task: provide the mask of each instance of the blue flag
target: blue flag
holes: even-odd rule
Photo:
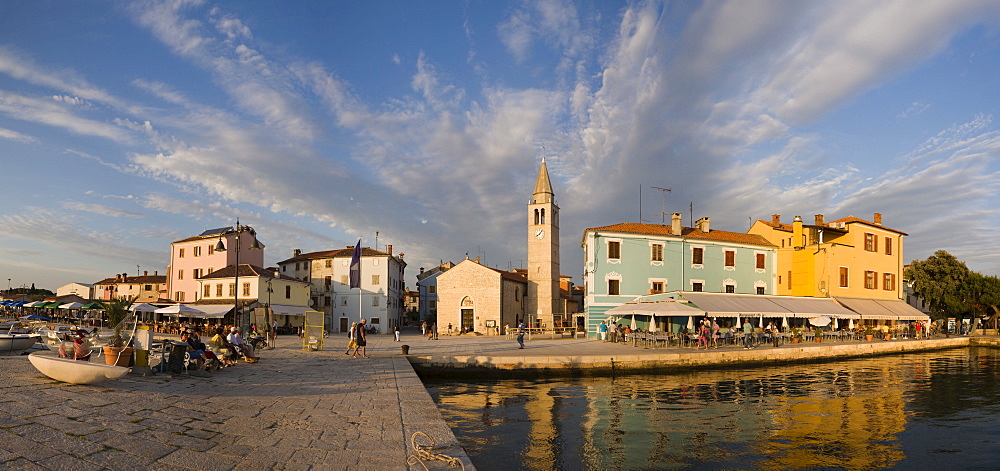
[[[352,260],[350,266],[350,280],[349,289],[361,288],[361,238],[358,242],[354,249]]]

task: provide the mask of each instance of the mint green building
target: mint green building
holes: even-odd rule
[[[588,336],[596,338],[599,324],[607,318],[605,311],[637,298],[647,296],[670,297],[666,293],[682,291],[749,294],[775,294],[775,279],[776,247],[759,235],[715,230],[711,230],[709,217],[700,218],[693,228],[681,226],[681,214],[673,213],[671,225],[632,223],[624,223],[585,229],[581,245],[584,249],[585,312]],[[689,320],[685,318],[671,318],[669,325],[660,325],[657,330],[678,331]],[[649,329],[648,321],[636,324],[638,328]]]

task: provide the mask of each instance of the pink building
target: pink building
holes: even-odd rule
[[[171,300],[178,302],[194,302],[200,299],[200,284],[198,278],[228,266],[236,264],[237,250],[237,235],[231,226],[207,230],[199,235],[171,243],[171,255],[168,270],[168,282],[167,291]],[[256,233],[251,230],[239,233],[239,265],[249,264],[262,267],[264,258],[263,244],[259,243],[261,249],[251,249]],[[214,250],[221,239],[227,250],[220,252]]]

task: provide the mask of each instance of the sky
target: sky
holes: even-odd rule
[[[624,222],[670,222],[669,213],[712,217],[712,229],[746,232],[753,220],[824,214],[827,221],[882,212],[884,225],[907,233],[904,260],[922,259],[945,249],[983,274],[1000,274],[1000,73],[1000,1],[630,1],[327,1],[261,2],[193,0],[117,2],[13,0],[0,3],[0,276],[13,285],[54,289],[69,282],[93,283],[117,273],[166,272],[171,242],[237,222],[255,227],[271,267],[294,251],[332,250],[357,243],[405,254],[410,289],[420,268],[477,256],[489,266],[505,269],[525,266],[527,204],[544,157],[561,211],[561,270],[580,283],[583,229]]]

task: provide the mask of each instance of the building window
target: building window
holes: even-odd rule
[[[183,270],[181,269],[182,270],[178,270],[177,279],[179,280],[183,280],[184,278],[183,274]]]
[[[196,246],[194,247],[193,248],[193,254],[196,258],[197,257],[201,256],[201,246]]]
[[[889,237],[885,237],[884,242],[885,250],[885,254],[888,255],[892,255],[892,239]]]
[[[866,251],[871,252],[875,252],[878,250],[877,245],[877,239],[875,235],[871,233],[864,233],[865,240],[864,245]]]
[[[760,295],[764,295],[765,293],[765,287],[761,286],[757,286],[759,287],[756,287],[756,294]]]
[[[222,297],[223,295],[223,285],[224,284],[220,283],[216,285],[216,296],[218,297]]]
[[[211,293],[211,285],[207,284],[203,286],[203,297],[206,298],[210,297]]]
[[[332,266],[332,259],[328,259],[326,260],[325,261],[325,267],[327,268],[331,268]]]
[[[287,265],[282,265],[281,267],[281,271],[283,272],[287,271]]]
[[[766,255],[762,253],[757,253],[756,255],[755,253],[756,263],[756,269],[761,269],[761,270],[765,269],[766,257]]]
[[[735,293],[735,286],[730,284],[726,284],[724,288],[725,288],[725,293]]]
[[[865,288],[868,289],[873,289],[871,290],[877,289],[876,272],[872,271],[865,271]]]
[[[295,264],[295,269],[297,272],[300,268],[300,264],[301,263],[297,262]]]
[[[331,304],[331,297],[329,296],[325,296],[324,299],[324,306],[329,307]]]
[[[143,289],[146,291],[152,291],[153,289],[152,285],[147,284],[146,286],[145,284]]]
[[[621,259],[620,249],[621,251],[621,242],[617,241],[608,241],[608,259]]]
[[[725,253],[725,266],[728,267],[735,267],[735,251],[730,250],[726,250]]]
[[[656,294],[663,293],[664,285],[665,284],[661,281],[655,281],[651,282],[650,294]]]
[[[178,258],[184,258],[185,254],[185,249],[183,248],[179,248],[178,251]]]
[[[347,306],[348,302],[348,300],[346,296],[342,298],[342,306]]]
[[[703,283],[701,282],[693,282],[692,285],[692,291],[697,292],[702,292],[703,290]]]
[[[789,269],[789,271],[787,271],[786,283],[787,281],[787,289],[791,290],[792,288],[792,273]]]
[[[849,287],[849,267],[839,267],[839,286],[843,288]]]
[[[229,286],[229,296],[231,297],[235,297],[236,295],[236,284],[234,283],[230,283]]]
[[[378,282],[380,282],[379,275],[372,275],[372,285],[377,286],[381,283]]]
[[[704,262],[704,248],[700,247],[692,247],[692,264],[697,265],[702,265]]]
[[[614,279],[608,279],[608,295],[620,295],[620,280]]]
[[[213,255],[215,250],[215,247],[211,244],[210,244],[206,247],[208,248],[207,253],[209,255]]]
[[[243,291],[243,296],[250,296],[250,292],[251,284],[249,283],[244,283],[243,286],[242,293]]]
[[[379,306],[379,297],[378,295],[374,295],[372,298],[372,306],[375,307]]]
[[[177,302],[184,302],[184,293],[183,291],[179,291],[175,293],[175,298]]]
[[[286,285],[285,288],[285,295],[286,299],[290,299],[291,297],[291,287],[290,285]]]
[[[436,300],[429,300],[428,305],[429,308],[432,309],[436,309]]]
[[[194,279],[200,278],[202,276],[201,269],[193,269],[193,275]]]
[[[883,290],[888,291],[892,291],[895,289],[894,274],[892,273],[883,273]]]
[[[325,276],[324,281],[325,279],[325,285],[328,290],[332,285],[332,276]]]
[[[663,262],[663,244],[651,244],[651,261],[658,261]]]

